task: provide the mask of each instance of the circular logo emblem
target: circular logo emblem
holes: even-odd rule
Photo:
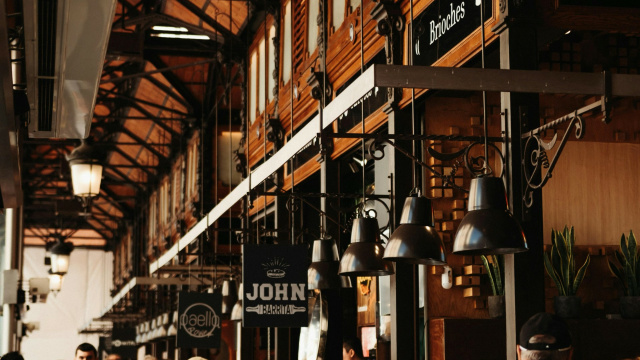
[[[195,338],[204,338],[212,336],[216,328],[220,329],[220,318],[210,306],[204,303],[195,303],[188,307],[180,316],[180,328],[184,329],[189,335]]]

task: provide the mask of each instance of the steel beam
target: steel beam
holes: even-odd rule
[[[186,103],[185,107],[189,107],[189,113],[194,113],[196,118],[199,118],[201,110],[201,103],[195,96],[193,93],[173,71],[165,71],[162,75],[173,87],[183,99]],[[157,68],[167,68],[167,64],[165,64],[159,56],[151,53],[145,53],[145,59],[149,61]]]
[[[296,154],[308,143],[316,137],[320,126],[319,114],[317,115],[292,138],[276,153],[269,159],[256,169],[236,187],[179,240],[157,260],[150,265],[149,270],[151,275],[170,262],[179,252],[185,248],[219,218],[225,214],[229,209],[244,197],[247,193],[265,180],[277,169],[284,165],[290,158]],[[323,110],[323,128],[329,127],[343,113],[375,87],[374,80],[374,67],[366,71],[329,104]]]
[[[611,96],[640,96],[640,75],[566,72],[527,70],[516,70],[418,66],[383,65],[374,65],[375,73],[375,85],[381,87],[413,88],[424,89],[508,92],[554,94],[606,95],[607,76],[610,76],[611,86]]]

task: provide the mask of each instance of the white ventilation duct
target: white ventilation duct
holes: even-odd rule
[[[23,0],[26,48],[27,94],[30,106],[29,125],[29,136],[39,138],[86,138],[89,134],[96,98],[116,6],[116,0]]]

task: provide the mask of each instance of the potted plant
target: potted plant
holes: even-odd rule
[[[637,247],[637,243],[634,235],[631,230],[627,240],[623,232],[620,242],[620,249],[615,251],[615,256],[620,267],[610,260],[608,262],[611,271],[622,283],[624,290],[624,295],[620,299],[620,311],[623,318],[640,318],[640,252]]]
[[[560,294],[554,298],[554,309],[557,315],[566,318],[573,318],[578,317],[581,305],[581,298],[575,295],[585,275],[587,269],[590,263],[590,257],[588,254],[584,263],[576,273],[574,248],[575,240],[574,228],[565,226],[564,230],[561,232],[552,229],[551,239],[552,245],[550,254],[544,253],[544,263],[546,271],[554,282]]]
[[[505,312],[503,271],[504,267],[504,255],[489,255],[488,257],[482,254],[481,258],[488,275],[493,295],[487,298],[490,317],[495,318],[504,316]]]

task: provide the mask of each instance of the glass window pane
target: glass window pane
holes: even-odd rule
[[[332,5],[332,23],[334,30],[339,28],[343,22],[344,21],[345,13],[345,1],[341,0],[333,0]]]
[[[249,98],[249,120],[252,125],[255,121],[256,104],[257,76],[257,53],[253,52],[251,56],[250,73]]]
[[[317,22],[317,18],[319,14],[319,0],[310,0],[308,4],[309,4],[308,19],[308,53],[309,55],[313,54],[317,47],[318,29]]]
[[[283,44],[282,73],[282,78],[284,84],[288,83],[291,77],[291,50],[292,46],[291,29],[291,1],[289,1],[285,7],[284,22],[284,36],[282,44]]]
[[[218,137],[218,142],[217,161],[220,181],[227,187],[231,181],[231,186],[237,186],[242,180],[241,174],[235,170],[235,166],[232,162],[231,159],[233,155],[233,150],[238,149],[242,137],[242,133],[238,131],[231,132],[223,131]]]
[[[269,57],[268,59],[269,63],[267,75],[268,83],[268,89],[267,87],[269,101],[273,100],[275,96],[273,90],[276,85],[273,75],[275,70],[275,58],[276,50],[272,40],[276,37],[276,30],[275,26],[271,26],[269,33],[268,41],[269,49]]]
[[[266,52],[265,45],[265,41],[263,38],[260,42],[259,47],[258,62],[259,60],[259,71],[258,94],[258,113],[262,113],[265,108],[265,92],[266,70],[266,58],[265,54]]]

